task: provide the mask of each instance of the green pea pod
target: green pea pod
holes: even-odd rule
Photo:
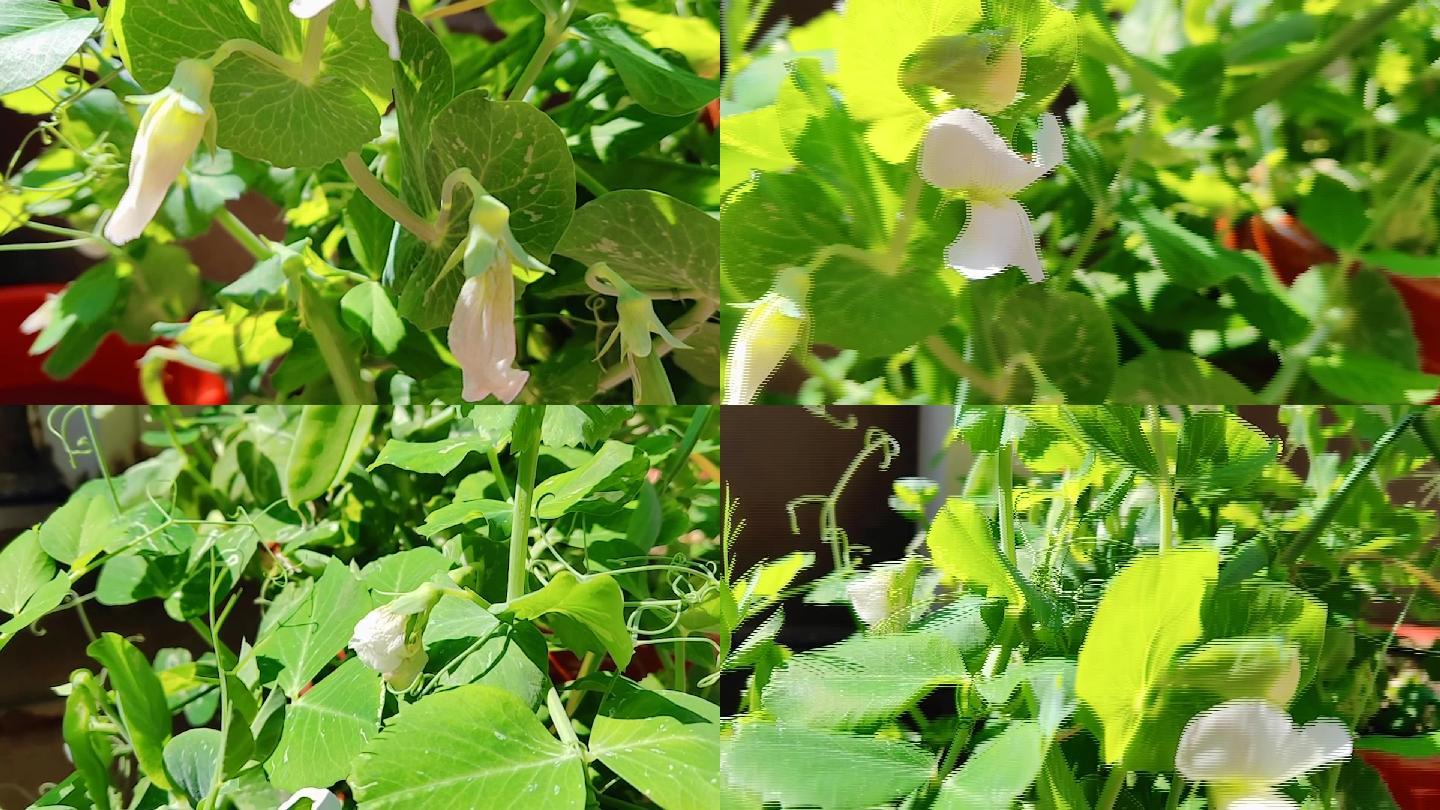
[[[96,700],[94,675],[87,670],[81,669],[72,674],[70,694],[67,699],[62,729],[63,738],[71,753],[71,758],[91,800],[99,808],[109,807],[109,769],[113,753],[107,735],[96,731],[93,726],[101,717]]]
[[[114,690],[121,720],[125,726],[141,771],[157,786],[169,790],[172,784],[164,766],[163,750],[170,737],[172,719],[161,683],[145,656],[126,639],[116,634],[107,632],[89,646],[86,652],[105,667]]]
[[[368,440],[376,409],[373,405],[359,406],[327,405],[305,407],[287,465],[287,499],[292,506],[319,497],[337,485],[345,476]]]

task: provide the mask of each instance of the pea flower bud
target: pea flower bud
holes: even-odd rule
[[[750,404],[780,364],[801,339],[808,326],[806,303],[811,286],[808,268],[787,268],[780,273],[772,289],[756,302],[737,306],[748,310],[742,319],[731,346],[727,363],[723,404]]]
[[[923,44],[902,64],[901,83],[910,88],[935,88],[948,94],[952,104],[976,109],[987,114],[996,113],[1011,105],[1017,97],[1022,76],[1023,58],[1019,44],[1006,30],[935,37]]]
[[[898,567],[876,567],[869,572],[846,583],[845,590],[857,615],[868,625],[873,625],[883,620],[892,614],[891,583],[898,571]]]
[[[390,59],[397,60],[401,57],[397,31],[397,19],[399,0],[371,0],[371,21],[372,27],[378,37],[388,45]],[[331,7],[337,0],[292,0],[289,6],[290,13],[301,19],[308,19]],[[356,0],[357,7],[364,9],[367,0]]]
[[[366,666],[380,673],[392,688],[402,691],[409,688],[423,670],[428,658],[424,649],[422,636],[430,611],[444,593],[438,586],[427,583],[419,588],[371,611],[356,624],[349,644]]]
[[[1044,280],[1044,272],[1028,213],[1011,197],[1062,162],[1065,148],[1058,120],[1049,112],[1042,116],[1036,139],[1035,160],[1028,161],[1008,147],[987,119],[969,108],[945,112],[931,122],[925,137],[918,166],[921,176],[934,187],[965,192],[970,200],[969,217],[963,230],[947,250],[946,263],[972,280],[990,277],[1013,265],[1022,269],[1032,283]]]
[[[617,298],[618,325],[600,351],[602,355],[612,347],[617,339],[621,339],[622,354],[638,357],[649,357],[652,350],[651,334],[658,336],[674,349],[688,349],[687,345],[674,337],[656,315],[649,297],[631,285],[608,265],[601,263],[591,268],[591,275],[611,286]]]
[[[159,93],[134,100],[150,102],[138,128],[129,166],[129,184],[119,204],[105,227],[104,236],[115,245],[122,245],[138,237],[155,216],[169,191],[202,140],[209,134],[212,140],[216,120],[209,100],[214,74],[208,65],[198,60],[184,60],[177,64],[171,84]]]
[[[513,367],[516,352],[514,264],[538,272],[550,272],[549,268],[529,255],[514,237],[509,226],[509,209],[492,195],[479,194],[470,212],[470,232],[447,262],[441,275],[462,260],[466,277],[454,309],[448,335],[450,348],[462,368],[464,383],[462,395],[467,401],[478,401],[492,395],[506,404],[516,398],[528,380],[528,373]]]
[[[1274,788],[1321,767],[1350,758],[1353,749],[1349,731],[1340,721],[1328,718],[1297,727],[1287,713],[1262,700],[1237,700],[1223,703],[1192,718],[1183,731],[1176,755],[1176,769],[1189,780],[1208,783],[1215,810],[1299,810],[1299,806]]]

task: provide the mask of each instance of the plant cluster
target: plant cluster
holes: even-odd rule
[[[83,485],[45,521],[0,550],[0,648],[54,611],[78,611],[95,661],[54,690],[66,700],[63,735],[76,771],[40,798],[39,807],[273,810],[277,807],[611,807],[712,808],[718,801],[717,650],[729,630],[707,607],[724,588],[718,569],[720,514],[717,425],[711,407],[634,410],[628,406],[262,407],[255,410],[151,411],[153,458]],[[182,647],[147,650],[107,629],[104,607],[151,601],[196,633],[199,656]],[[56,420],[89,419],[87,411],[66,409]]]
[[[1113,406],[958,408],[952,442],[964,442],[974,463],[942,503],[937,482],[898,480],[891,505],[918,523],[915,538],[901,560],[866,559],[833,518],[842,489],[792,502],[792,512],[818,501],[821,538],[833,548],[834,570],[796,585],[815,555],[797,552],[759,564],[732,584],[748,633],[724,662],[740,693],[738,712],[721,729],[727,807],[864,808],[883,805],[945,810],[1028,807],[1056,810],[1396,807],[1384,785],[1355,749],[1394,747],[1395,740],[1355,735],[1407,731],[1380,703],[1392,681],[1385,657],[1398,623],[1435,616],[1440,597],[1428,572],[1440,519],[1433,505],[1393,496],[1395,482],[1421,480],[1433,491],[1439,453],[1436,413],[1347,407],[1282,409],[1285,437],[1266,435],[1233,410]],[[783,644],[785,599],[802,596],[807,603],[850,607],[857,628],[851,637],[820,649],[796,651]],[[872,428],[856,463],[884,462],[894,440]],[[1377,623],[1374,608],[1388,604],[1399,618]]]
[[[136,343],[159,341],[142,364],[147,397],[162,403],[164,365],[178,362],[225,375],[232,398],[356,403],[444,399],[558,402],[625,399],[652,404],[710,400],[718,383],[718,261],[716,100],[718,64],[717,4],[542,0],[417,0],[401,11],[395,0],[261,0],[255,2],[8,0],[0,7],[0,103],[42,120],[26,142],[40,147],[32,160],[11,159],[0,183],[0,234],[26,227],[60,240],[6,245],[3,250],[79,249],[99,261],[25,323],[52,377],[74,374],[110,332]],[[253,258],[253,268],[236,280],[213,280],[189,242],[218,224]],[[268,199],[283,220],[283,238],[260,237],[225,206],[245,195]]]
[[[803,384],[766,393],[773,401],[864,403],[990,402],[1151,403],[1426,402],[1440,391],[1440,337],[1425,316],[1440,301],[1436,196],[1440,167],[1435,95],[1440,84],[1439,6],[1419,0],[1289,0],[1269,3],[1090,0],[1058,4],[1045,0],[855,0],[799,25],[766,23],[767,2],[736,2],[726,45],[735,60],[724,84],[722,289],[727,300],[753,303],[729,329],[726,401],[751,402],[787,355],[804,368]]]

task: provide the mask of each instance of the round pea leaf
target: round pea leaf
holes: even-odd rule
[[[1108,313],[1085,295],[1068,291],[1052,291],[1038,284],[1018,289],[1002,302],[991,323],[992,339],[1007,362],[1028,353],[1053,386],[1061,391],[1069,403],[1095,403],[1103,401],[1110,389],[1118,366],[1118,340]]]
[[[1243,404],[1255,402],[1255,395],[1231,375],[1200,358],[1186,352],[1176,351],[1153,351],[1140,356],[1121,367],[1116,374],[1109,401],[1142,404]]]
[[[719,248],[721,225],[717,219],[688,204],[660,192],[648,190],[622,190],[606,194],[580,208],[555,251],[588,264],[605,262],[628,282],[642,290],[692,290],[712,300],[718,297]]]
[[[432,126],[432,178],[444,178],[459,167],[469,167],[486,191],[510,208],[509,225],[521,245],[537,259],[546,260],[568,226],[575,207],[575,168],[562,130],[543,112],[528,103],[492,101],[483,90],[458,95],[435,119]],[[467,232],[470,197],[462,186],[456,193],[449,232],[439,246],[431,249],[410,239],[410,260],[396,264],[411,268],[399,281],[401,286],[400,313],[426,330],[448,324],[464,278],[461,263],[441,273],[446,261]]]

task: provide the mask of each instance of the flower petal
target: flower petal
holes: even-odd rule
[[[1044,175],[1064,161],[1064,139],[1058,118],[1047,111],[1041,118],[1035,141],[1036,150],[1034,164]]]
[[[289,12],[297,18],[306,19],[311,18],[333,5],[336,0],[292,0],[289,6]]]
[[[372,28],[380,39],[387,44],[390,58],[394,60],[399,60],[401,52],[398,40],[397,27],[397,19],[399,0],[372,0],[371,14],[372,20]]]
[[[1176,768],[1189,779],[1214,783],[1245,783],[1271,785],[1283,783],[1324,765],[1349,758],[1351,751],[1349,731],[1335,719],[1325,719],[1297,728],[1288,714],[1265,701],[1248,699],[1226,702],[1192,718],[1183,732],[1176,756]]]
[[[1221,799],[1215,804],[1219,810],[1300,810],[1300,806],[1289,798],[1273,790],[1254,793],[1227,800]]]
[[[846,585],[845,590],[858,616],[868,625],[872,626],[888,617],[891,613],[890,602],[890,585],[898,570],[897,566],[878,567],[863,575],[849,581]]]
[[[448,333],[449,347],[461,366],[464,383],[462,395],[467,401],[480,401],[491,395],[508,404],[519,394],[528,380],[528,373],[513,367],[516,350],[514,279],[507,260],[465,281],[457,300]]]
[[[995,203],[973,200],[965,228],[947,250],[946,259],[948,265],[973,280],[984,279],[997,274],[1010,266],[1020,267],[1031,282],[1039,283],[1045,276],[1030,220],[1023,207],[1013,200],[1005,199]]]
[[[106,224],[104,235],[112,244],[121,245],[137,238],[157,213],[171,186],[179,176],[203,138],[209,116],[195,114],[185,109],[177,93],[165,93],[163,98],[152,104],[143,117],[135,140],[128,172],[130,182],[115,211]]]
[[[922,146],[918,170],[925,180],[935,187],[965,191],[973,197],[1010,197],[1045,173],[1044,169],[1027,161],[1009,147],[985,117],[970,109],[947,111],[933,120],[927,130]]]

